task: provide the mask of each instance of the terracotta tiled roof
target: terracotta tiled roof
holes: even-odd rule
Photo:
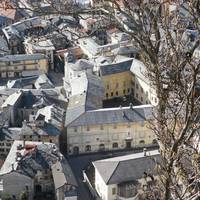
[[[13,6],[11,2],[7,1],[5,2],[7,3],[1,3],[0,10],[0,16],[4,16],[13,20],[15,19],[17,11]]]

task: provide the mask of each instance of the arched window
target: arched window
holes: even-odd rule
[[[113,148],[118,148],[118,143],[113,143],[112,147],[113,145]]]
[[[79,155],[79,147],[75,146],[73,149],[73,154],[77,155],[78,153]]]
[[[85,150],[86,152],[91,151],[91,146],[90,145],[86,145]]]
[[[157,140],[155,139],[153,139],[152,144],[158,144]]]
[[[99,150],[105,150],[105,145],[104,144],[100,144],[99,146]]]
[[[140,140],[139,143],[141,144],[145,144],[145,141],[144,140]]]

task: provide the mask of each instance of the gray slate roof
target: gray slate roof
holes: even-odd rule
[[[22,54],[18,55],[7,55],[3,57],[0,57],[0,62],[16,61],[21,61],[30,60],[34,60],[47,59],[47,56],[42,54]]]
[[[141,106],[136,106],[131,108],[129,107],[117,108],[113,108],[103,109],[93,110],[82,113],[82,115],[72,121],[69,125],[70,126],[83,126],[92,125],[105,124],[124,123],[134,122],[141,121],[145,121],[153,118],[153,113],[152,115],[153,107],[150,105],[143,105]]]
[[[130,69],[131,72],[136,76],[143,80],[143,81],[148,83],[149,82],[147,77],[146,76],[147,71],[146,66],[143,64],[144,63],[136,59],[133,59],[132,65]]]
[[[26,190],[26,186],[29,186],[29,189],[31,189],[33,183],[31,178],[27,176],[17,172],[11,172],[6,174],[0,175],[0,180],[4,181],[3,182],[3,194],[15,195],[17,197],[19,197],[21,193],[21,192]]]
[[[54,88],[54,86],[51,82],[47,77],[45,74],[41,74],[40,76],[36,75],[37,76],[32,76],[18,79],[14,80],[11,81],[11,80],[8,81],[7,86],[9,88],[20,88],[20,89],[32,86],[33,85],[34,85],[36,89],[47,89]]]
[[[117,48],[112,51],[115,55],[124,55],[133,53],[137,53],[140,51],[138,49],[132,46],[122,46],[118,48]]]
[[[114,63],[106,65],[104,65],[100,66],[100,72],[102,76],[111,75],[111,74],[120,73],[127,71],[129,71],[131,67],[133,60],[134,59],[129,59],[121,62],[115,63]]]
[[[32,77],[22,78],[14,80],[11,81],[11,80],[8,81],[7,86],[9,88],[23,88],[29,85],[30,85],[34,84],[36,80],[38,77],[39,76],[34,76]]]
[[[80,84],[80,82],[85,85],[86,90],[84,91],[80,90],[80,94],[75,95],[70,97],[66,113],[65,124],[66,127],[68,125],[82,114],[89,110],[92,110],[103,107],[102,106],[102,102],[104,94],[104,89],[102,81],[96,76],[90,73],[86,73],[88,72],[84,73],[82,77],[80,77],[80,81],[76,80],[75,84]]]
[[[116,157],[109,159],[101,160],[93,162],[95,169],[97,169],[104,181],[107,185],[112,184],[117,184],[133,180],[137,180],[143,177],[144,173],[145,172],[152,175],[156,174],[155,166],[156,164],[161,162],[160,153],[156,150],[157,151],[153,151],[147,152],[147,157],[146,155],[145,157],[143,152],[141,153],[133,154],[126,156]]]
[[[18,140],[20,136],[20,128],[3,128],[1,129],[0,130],[0,141],[11,140]]]
[[[73,70],[76,71],[83,71],[89,69],[93,69],[94,65],[87,60],[85,59],[79,59],[79,60],[74,63],[75,64],[70,65]]]
[[[53,163],[54,164],[57,160],[57,156],[52,153],[52,146],[43,144],[39,145],[37,145],[37,149],[36,149],[28,154],[25,155],[19,162],[17,171],[18,171],[23,174],[33,178],[36,174],[38,170],[41,171],[42,171],[45,169],[49,169]]]
[[[54,98],[58,97],[59,94],[58,93],[55,89],[27,89],[29,90],[25,89],[20,89],[22,90],[21,91],[26,92],[31,91],[32,94],[35,95],[41,95],[41,96],[45,95],[49,97],[54,97]],[[4,96],[9,96],[14,93],[18,91],[20,91],[18,88],[3,88],[5,89],[1,89],[0,92],[0,97],[1,95]]]
[[[58,189],[66,184],[69,185],[78,186],[75,178],[72,171],[70,166],[68,162],[64,157],[61,161],[57,161],[56,163],[51,166],[53,178],[54,180],[55,189]]]

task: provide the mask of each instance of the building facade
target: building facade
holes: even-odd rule
[[[131,63],[132,63],[132,59],[126,59],[126,60],[121,62],[104,65],[100,66],[100,75],[103,81],[105,90],[105,99],[111,99],[117,97],[122,97],[128,95],[130,95],[132,92],[132,86],[133,88],[132,81],[132,75],[130,71]]]
[[[47,58],[45,55],[39,54],[34,54],[32,55],[11,55],[5,56],[0,58],[0,77],[3,78],[8,78],[17,77],[26,76],[30,73],[32,74],[33,72],[43,73],[47,73],[48,71],[48,65]]]
[[[75,119],[66,126],[66,145],[68,153],[69,154],[88,153],[92,152],[105,151],[110,151],[120,149],[130,149],[136,147],[142,147],[156,144],[156,136],[150,128],[149,130],[149,125],[148,120],[152,118],[152,106],[148,105],[144,105],[146,106],[141,106],[118,108],[102,109],[87,111]]]
[[[36,42],[30,38],[26,39],[25,38],[24,44],[25,50],[27,54],[33,54],[37,53],[46,55],[48,59],[48,63],[51,69],[54,69],[54,54],[55,48],[51,41],[52,40],[45,40],[47,39],[40,41]]]
[[[156,149],[155,151],[149,151],[148,154],[140,153],[132,154],[125,156],[116,157],[108,159],[100,160],[93,162],[95,178],[94,176],[94,185],[96,190],[98,194],[102,200],[133,200],[140,199],[139,195],[146,193],[151,193],[150,188],[153,188],[153,186],[158,180],[156,175],[157,173],[155,169],[156,165],[160,163],[160,157],[159,153]]]

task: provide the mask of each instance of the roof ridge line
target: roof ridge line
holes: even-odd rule
[[[108,184],[110,180],[113,176],[120,163],[120,161],[111,161],[114,162],[118,162],[117,165],[112,173],[110,177],[106,183],[107,184]]]

